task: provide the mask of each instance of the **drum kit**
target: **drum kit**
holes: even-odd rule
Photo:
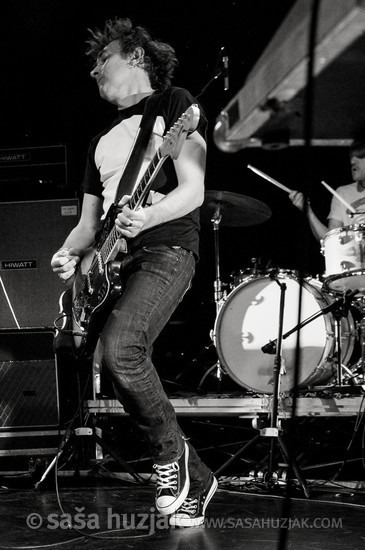
[[[322,253],[325,257],[326,271],[323,278],[301,277],[297,270],[248,268],[232,275],[232,282],[228,291],[221,281],[219,241],[219,226],[248,226],[263,223],[271,217],[271,209],[260,201],[251,197],[230,192],[207,191],[201,214],[202,223],[212,223],[214,238],[215,271],[214,294],[216,317],[211,336],[219,359],[215,366],[219,377],[221,369],[240,386],[257,393],[269,394],[274,393],[273,356],[280,343],[280,392],[290,392],[294,389],[312,391],[331,388],[344,391],[364,384],[365,340],[365,225],[344,227],[330,231],[322,241]],[[360,342],[360,358],[351,366],[351,361],[356,343]],[[285,305],[281,314],[282,298],[281,286],[285,286]]]

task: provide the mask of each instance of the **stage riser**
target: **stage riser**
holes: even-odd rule
[[[185,398],[171,398],[176,414],[182,416],[207,416],[253,418],[260,414],[268,414],[271,410],[272,396],[266,395],[259,397],[224,397],[191,395]],[[364,397],[358,395],[350,396],[333,396],[329,394],[324,397],[298,397],[295,415],[301,417],[349,417],[358,415]],[[122,416],[126,415],[122,406],[117,400],[109,399],[97,399],[84,402],[85,406],[90,413],[98,415],[111,415]],[[279,401],[278,417],[283,418],[290,418],[292,414],[292,398],[285,397]]]

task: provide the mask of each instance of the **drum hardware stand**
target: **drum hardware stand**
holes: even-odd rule
[[[336,370],[337,372],[338,384],[335,386],[317,386],[313,388],[314,390],[333,389],[337,389],[341,392],[341,388],[346,388],[349,386],[342,386],[342,379],[341,342],[341,318],[347,315],[349,306],[355,295],[359,292],[357,288],[354,290],[348,290],[339,298],[332,303],[306,319],[302,321],[284,334],[282,338],[285,339],[293,333],[297,331],[320,316],[333,311],[336,322],[336,328],[337,366]],[[264,353],[275,353],[276,347],[276,340],[272,340],[261,348]]]
[[[214,299],[216,307],[216,315],[217,315],[221,306],[225,296],[222,290],[222,283],[220,277],[220,261],[219,238],[219,230],[222,217],[220,209],[220,203],[218,202],[216,206],[215,211],[211,219],[213,229],[214,239],[215,274],[214,289]],[[219,359],[204,373],[204,374],[198,385],[198,390],[199,390],[207,377],[216,369],[216,376],[219,385],[222,380],[222,368]]]
[[[348,212],[348,214],[352,219],[355,216],[360,215],[364,215],[365,213],[365,211],[361,211],[351,212],[352,211]]]
[[[357,375],[356,373],[360,374],[365,375],[365,297],[363,294],[360,298],[358,308],[361,314],[361,319],[358,324],[359,332],[360,347],[361,353],[360,358],[357,362],[355,366],[356,367],[352,372],[351,370],[352,377],[356,382]]]
[[[343,369],[346,368],[342,364],[342,355],[341,332],[341,319],[347,316],[349,311],[349,308],[354,297],[359,293],[358,289],[351,291],[349,290],[343,293],[342,297],[337,300],[332,304],[334,305],[333,314],[336,322],[335,325],[335,337],[337,353],[336,361],[337,365],[337,379],[335,385],[314,387],[317,390],[327,390],[340,392],[343,391],[349,391],[350,386],[343,383]],[[365,318],[361,319],[360,326],[361,331],[365,331]],[[362,357],[364,352],[363,345],[365,346],[365,340],[361,345]],[[365,332],[364,332],[362,337],[360,333],[360,342],[364,336],[365,338]]]
[[[222,285],[220,277],[220,261],[219,238],[219,232],[220,224],[222,219],[222,215],[220,212],[220,203],[218,202],[213,216],[211,220],[213,226],[214,242],[215,266],[214,296],[216,307],[216,312],[218,313],[223,297],[222,289]]]
[[[216,311],[217,316],[224,300],[226,292],[222,290],[222,282],[220,276],[220,261],[219,238],[219,229],[222,218],[221,207],[219,200],[215,206],[215,210],[210,220],[213,226],[214,242],[215,277],[214,284],[214,299]],[[216,370],[216,374],[215,376],[220,386],[222,380],[222,376],[223,370],[219,359],[217,359],[213,365],[206,371],[200,380],[197,389],[199,392],[207,377],[214,371]],[[210,336],[212,341],[209,345],[205,346],[202,353],[210,349],[214,346],[214,341],[213,332],[212,330]],[[182,376],[182,372],[176,378],[177,381]],[[196,362],[198,358],[194,358],[192,362]]]
[[[341,333],[341,319],[347,316],[348,314],[350,303],[349,294],[344,294],[340,301],[339,305],[334,309],[333,314],[336,321],[335,326],[335,336],[337,351],[337,386],[343,387],[342,368],[342,356]]]
[[[274,384],[273,387],[273,396],[270,415],[270,425],[267,427],[267,420],[261,414],[253,420],[252,424],[255,429],[259,429],[260,433],[251,440],[217,470],[214,474],[217,476],[229,465],[262,437],[270,437],[270,442],[269,463],[267,472],[265,472],[265,481],[269,489],[273,488],[277,481],[273,467],[274,459],[274,445],[276,441],[280,448],[282,454],[287,464],[293,471],[306,497],[310,499],[310,492],[305,480],[300,471],[294,459],[290,455],[283,439],[280,434],[282,430],[278,416],[278,406],[280,387],[280,377],[284,373],[284,369],[281,352],[283,336],[283,323],[286,287],[286,283],[280,282],[277,276],[273,274],[271,278],[276,281],[280,288],[280,297],[279,318],[278,335],[275,347],[276,354],[274,362],[273,375]]]
[[[222,290],[222,282],[220,278],[220,262],[219,239],[219,230],[222,217],[221,209],[219,200],[215,206],[215,210],[210,220],[213,226],[214,242],[215,277],[214,284],[214,298],[216,313],[217,316],[225,296],[225,291]],[[207,377],[216,369],[216,376],[219,386],[222,380],[222,366],[218,358],[213,365],[209,367],[200,380],[196,389],[199,391]],[[210,349],[214,346],[213,331],[211,331],[211,343],[203,348],[201,352],[192,361],[192,363],[196,363],[201,355],[201,354]],[[186,369],[184,371],[178,374],[175,379],[176,382],[182,377],[183,373]]]
[[[267,205],[258,200],[251,197],[225,191],[209,190],[205,194],[205,199],[201,211],[201,221],[204,223],[212,223],[214,232],[215,256],[215,269],[214,296],[217,312],[219,311],[226,297],[226,291],[222,291],[222,285],[220,277],[219,258],[219,239],[218,237],[220,225],[225,225],[233,227],[238,226],[247,226],[259,224],[267,220],[271,217],[271,210]],[[218,360],[208,374],[216,368],[218,378],[221,379],[222,374],[226,374]],[[211,330],[211,339],[214,341],[212,334]]]

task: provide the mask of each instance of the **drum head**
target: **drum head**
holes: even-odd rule
[[[323,287],[325,291],[332,292],[336,294],[342,294],[348,291],[356,291],[356,296],[360,296],[365,294],[365,270],[349,270],[349,271],[327,277],[324,280]]]
[[[324,290],[339,293],[358,290],[357,295],[365,294],[365,224],[357,224],[333,229],[326,234],[322,242],[322,251],[325,257],[325,266]]]
[[[218,314],[215,329],[216,348],[220,360],[230,376],[239,384],[250,390],[265,393],[273,393],[274,371],[276,355],[263,352],[261,348],[278,337],[281,292],[278,283],[266,276],[243,283],[231,292]],[[297,350],[297,332],[282,340],[282,374],[280,378],[280,391],[286,392],[294,388],[295,368],[298,368],[298,386],[305,382],[320,363],[323,355],[327,355],[330,343],[328,337],[328,319],[322,315],[300,329],[299,362],[296,358]],[[283,334],[294,328],[298,323],[313,315],[326,305],[319,291],[305,282],[302,286],[301,314],[299,320],[300,285],[295,278],[286,277],[281,281],[286,284],[283,326]],[[324,372],[324,376],[327,380],[332,372]]]

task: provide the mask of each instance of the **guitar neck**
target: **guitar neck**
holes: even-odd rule
[[[131,209],[135,209],[142,205],[160,168],[168,156],[162,156],[159,148],[150,163],[142,179],[133,193],[130,199],[129,204]]]
[[[166,160],[167,156],[162,156],[159,148],[158,149],[140,182],[130,198],[129,203],[130,208],[134,210],[143,204],[154,180],[164,161]],[[103,263],[105,263],[110,256],[120,238],[120,236],[114,224],[108,236],[105,240],[99,251]]]

